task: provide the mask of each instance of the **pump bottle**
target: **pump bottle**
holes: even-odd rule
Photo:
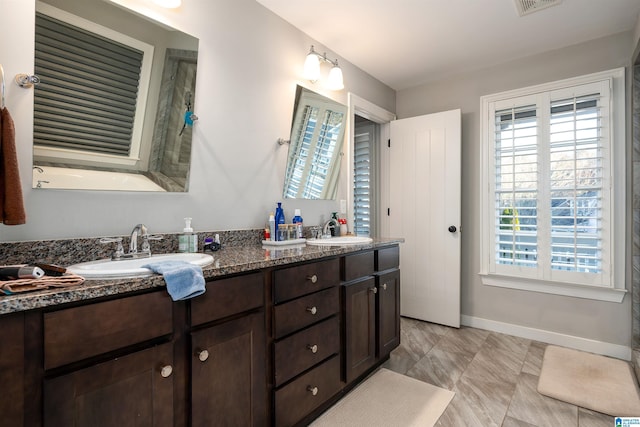
[[[179,235],[179,252],[184,253],[188,252],[195,253],[198,251],[198,236],[194,232],[191,226],[191,222],[192,218],[186,216],[185,221],[185,228],[183,229],[183,233]]]

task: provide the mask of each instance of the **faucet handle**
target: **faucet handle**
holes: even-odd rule
[[[115,252],[114,253],[113,252],[112,259],[118,259],[124,255],[124,249],[122,243],[123,240],[122,237],[115,237],[111,238],[105,237],[99,240],[100,243],[103,244],[113,243],[117,243],[117,247]]]
[[[148,242],[151,240],[158,241],[163,239],[163,236],[159,235],[153,235],[143,234],[142,237],[143,241],[142,242],[141,251],[146,254],[151,255],[150,243]]]

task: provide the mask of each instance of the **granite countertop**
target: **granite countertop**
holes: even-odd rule
[[[367,249],[382,247],[401,243],[405,239],[397,238],[390,238],[384,239],[376,238],[372,243],[352,246],[330,246],[326,247],[306,245],[294,248],[280,247],[263,247],[259,245],[234,246],[224,247],[218,251],[213,253],[214,263],[203,268],[204,278],[209,279],[276,266],[340,255]],[[101,280],[86,280],[83,284],[66,288],[62,288],[0,296],[0,315],[29,310],[43,308],[68,303],[115,295],[158,287],[165,287],[165,282],[159,274],[148,277]]]

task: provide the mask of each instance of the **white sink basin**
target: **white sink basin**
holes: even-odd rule
[[[360,236],[341,236],[339,237],[335,237],[323,239],[309,239],[306,241],[307,245],[324,246],[342,246],[355,245],[368,244],[372,242],[372,238]]]
[[[141,277],[153,275],[153,272],[149,269],[141,267],[151,263],[163,261],[184,261],[201,266],[205,266],[213,263],[213,258],[210,254],[194,253],[172,253],[170,254],[158,254],[145,258],[118,260],[105,259],[76,264],[68,267],[67,271],[84,277],[88,279],[120,278],[127,277]]]

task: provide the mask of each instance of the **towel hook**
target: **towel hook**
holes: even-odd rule
[[[35,75],[22,74],[18,74],[15,76],[15,80],[18,85],[23,88],[30,88],[34,85],[36,85],[40,83],[40,79],[39,77]]]

